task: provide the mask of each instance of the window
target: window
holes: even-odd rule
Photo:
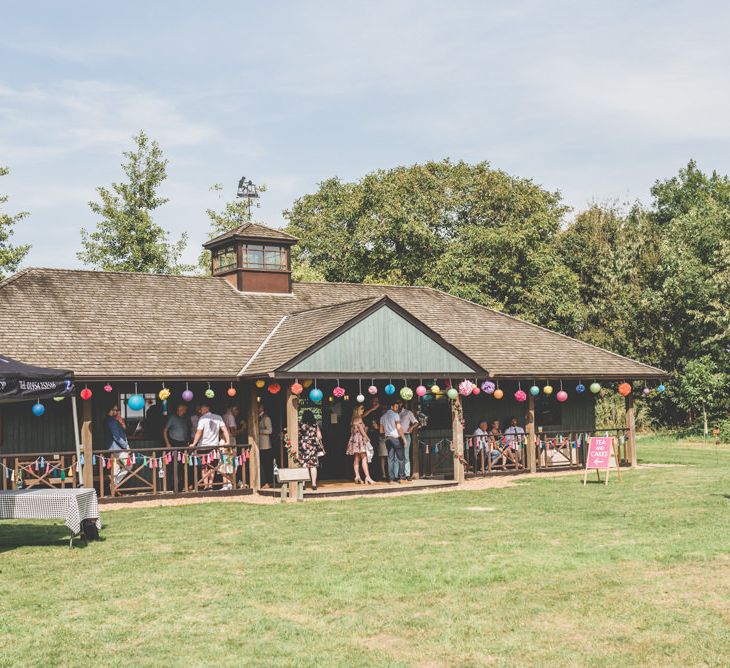
[[[249,269],[280,270],[287,270],[287,251],[284,247],[247,244],[243,250],[243,267]]]
[[[218,249],[214,252],[213,261],[213,272],[220,272],[236,268],[237,263],[235,246],[230,246]]]

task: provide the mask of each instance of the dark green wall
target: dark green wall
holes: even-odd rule
[[[75,451],[75,440],[73,426],[71,399],[65,399],[59,403],[52,399],[47,399],[42,401],[46,409],[44,416],[36,417],[31,412],[32,402],[25,402],[0,405],[0,455],[8,453],[38,453]]]

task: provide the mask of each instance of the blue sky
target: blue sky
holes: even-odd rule
[[[223,182],[231,199],[241,174],[268,185],[256,218],[277,226],[283,223],[281,211],[328,176],[355,179],[374,169],[444,158],[483,161],[561,192],[576,210],[595,200],[647,201],[649,186],[696,157],[702,169],[730,172],[730,4],[721,2],[431,2],[427,1],[311,2],[20,2],[5,0],[0,9],[0,165],[9,165],[13,174],[0,180],[0,191],[12,197],[5,211],[29,210],[32,215],[19,226],[15,240],[34,244],[26,265],[78,267],[79,227],[95,225],[87,205],[96,187],[120,179],[121,152],[129,148],[131,135],[142,128],[160,142],[170,162],[163,194],[172,200],[159,211],[158,220],[176,236],[185,229],[191,237],[186,259],[195,259],[209,224],[204,209],[224,204],[208,187]]]

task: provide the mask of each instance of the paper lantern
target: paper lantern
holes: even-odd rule
[[[186,390],[182,392],[182,399],[186,402],[190,402],[193,400],[194,396],[193,392],[188,389],[186,389]]]
[[[417,387],[415,391],[417,395],[417,396],[422,397],[426,394],[427,394],[427,388],[422,385],[417,386]]]
[[[170,397],[171,393],[170,389],[165,387],[166,388],[162,388],[158,394],[158,396],[161,401],[165,401]]]
[[[344,396],[346,391],[343,387],[339,386],[338,386],[333,389],[333,396],[339,398],[343,397]]]
[[[281,385],[277,383],[272,383],[267,387],[268,391],[272,394],[278,394],[281,390]]]
[[[38,417],[42,416],[45,412],[45,407],[42,403],[37,403],[32,406],[32,412],[34,416]]]
[[[89,400],[92,396],[92,392],[89,388],[84,388],[80,393],[80,397],[84,400]]]
[[[496,388],[495,384],[492,381],[486,380],[482,383],[481,387],[482,391],[486,394],[493,394]]]
[[[453,401],[457,399],[459,395],[458,391],[454,388],[450,387],[447,392],[447,395],[449,399]]]
[[[105,392],[110,393],[112,392],[113,388],[111,384],[107,383],[108,384],[105,384],[104,388],[103,388]]]
[[[586,388],[585,387],[582,383],[579,383],[576,387],[575,389],[577,393],[581,394],[584,393]]]
[[[632,392],[632,387],[630,383],[625,382],[618,385],[617,391],[621,396],[626,397]]]
[[[133,394],[128,398],[127,403],[128,406],[131,410],[138,411],[143,409],[145,404],[145,398],[140,394]]]
[[[472,382],[468,380],[464,380],[459,384],[458,389],[459,393],[463,396],[467,396],[471,395],[474,386]]]
[[[601,385],[597,382],[593,382],[589,387],[590,391],[594,394],[598,394],[599,393],[601,389]]]
[[[62,396],[57,396],[53,398],[55,400],[53,401],[60,402],[62,401],[66,398]]]
[[[440,387],[436,384],[433,384],[431,388],[431,392],[433,395],[437,395],[441,393]]]
[[[312,384],[312,379],[307,379],[303,381],[302,384],[305,389],[308,389]]]
[[[211,399],[215,397],[215,393],[213,389],[211,388],[207,388],[204,393],[206,398]]]
[[[371,385],[368,389],[368,393],[373,396],[377,395],[378,391],[377,387],[375,385]]]
[[[323,397],[323,393],[321,389],[315,388],[311,389],[309,393],[309,397],[312,402],[316,403],[320,403]]]
[[[497,388],[493,393],[493,397],[498,400],[502,399],[504,395],[504,393],[501,389]]]
[[[529,390],[530,394],[534,397],[538,396],[540,393],[540,389],[538,386],[534,385],[532,386],[531,386]]]
[[[643,396],[647,397],[650,395],[651,391],[649,387],[644,387],[642,391]]]
[[[663,393],[666,389],[665,385],[661,384],[655,389],[660,393]]]
[[[358,394],[356,398],[356,401],[359,403],[364,403],[365,399],[364,395],[360,394]]]
[[[260,389],[261,387],[262,389],[265,385],[265,381],[261,379],[255,381],[255,386]]]
[[[567,401],[568,397],[567,391],[561,390],[557,392],[556,397],[559,402],[563,403],[563,402]]]
[[[413,390],[409,387],[406,386],[400,389],[400,396],[403,400],[408,401],[410,401],[413,397]]]
[[[550,395],[553,393],[553,388],[551,385],[547,384],[547,385],[543,387],[543,390],[544,394],[549,396]]]
[[[387,395],[391,395],[395,393],[395,386],[390,383],[385,386],[384,390]]]
[[[521,403],[527,400],[527,395],[522,389],[518,389],[515,393],[514,396],[515,400]]]
[[[479,395],[481,391],[479,387],[475,384],[473,387],[472,392],[473,395]]]
[[[237,393],[237,392],[236,388],[232,387],[229,387],[227,391],[228,396],[231,397],[235,397]]]
[[[291,385],[290,389],[292,394],[298,396],[302,393],[304,388],[303,388],[302,384],[296,382]]]

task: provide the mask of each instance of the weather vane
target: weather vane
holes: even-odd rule
[[[257,187],[250,179],[247,181],[245,175],[238,181],[237,198],[246,198],[248,201],[248,206],[249,220],[251,217],[251,208],[253,200],[258,200],[260,197]],[[258,206],[258,201],[256,205]]]

